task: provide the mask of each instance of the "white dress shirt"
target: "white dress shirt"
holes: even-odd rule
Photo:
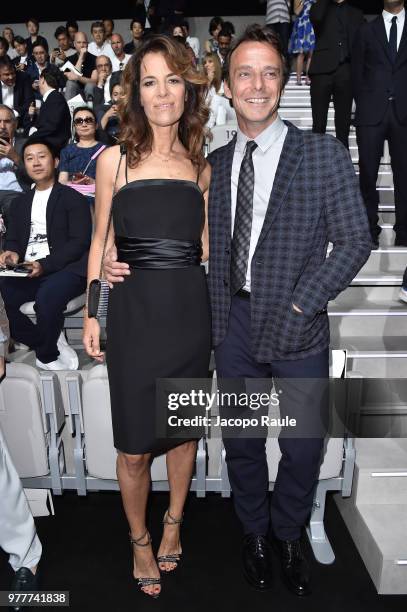
[[[397,50],[398,50],[400,43],[402,35],[405,22],[405,10],[403,7],[403,10],[397,14],[393,14],[387,11],[383,10],[383,17],[387,36],[388,42],[390,38],[390,31],[393,17],[397,17]]]
[[[121,60],[119,60],[116,55],[112,60],[112,72],[123,70],[126,65],[131,57],[131,55],[129,54],[125,54],[124,58]],[[122,64],[121,66],[119,65]]]
[[[255,176],[253,203],[253,214],[246,282],[243,288],[249,292],[251,288],[251,261],[256,248],[268,207],[275,176],[288,129],[278,114],[276,120],[254,139],[258,146],[254,151],[252,156]],[[246,144],[249,139],[238,127],[236,144],[233,158],[231,178],[231,191],[232,207],[231,211],[232,223],[230,227],[234,227],[238,183],[240,168],[244,155]]]
[[[101,55],[105,55],[109,57],[112,61],[116,57],[112,48],[109,42],[105,41],[100,47],[95,43],[97,42],[92,41],[88,46],[88,52],[92,54],[97,57]]]
[[[6,105],[10,108],[13,109],[14,105],[14,87],[10,87],[6,85],[1,81],[2,95],[2,104]]]

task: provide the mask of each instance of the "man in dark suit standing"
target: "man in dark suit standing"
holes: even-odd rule
[[[210,246],[208,281],[211,301],[213,340],[219,388],[226,379],[321,379],[324,387],[328,376],[329,350],[329,326],[326,308],[329,301],[346,288],[369,256],[371,245],[366,214],[349,154],[335,138],[302,131],[280,119],[277,108],[290,71],[278,35],[266,28],[254,24],[237,40],[225,62],[225,94],[232,99],[238,122],[237,136],[225,146],[214,151],[208,158],[212,168],[209,198],[209,224]],[[285,581],[291,591],[300,596],[310,592],[309,570],[301,546],[301,532],[310,517],[323,444],[323,439],[297,436],[294,440],[286,432],[278,439],[282,455],[272,498],[271,523]],[[236,511],[244,530],[243,564],[245,577],[253,587],[263,590],[271,587],[271,559],[268,532],[270,527],[269,486],[266,452],[266,431],[262,437],[224,437],[228,470]],[[112,248],[104,261],[108,281],[123,280],[127,265],[116,261]],[[305,393],[300,408],[301,415],[314,416],[324,409],[323,394],[304,401]],[[326,258],[328,242],[334,243],[330,256]]]
[[[38,137],[43,138],[53,146],[58,153],[67,143],[71,135],[71,118],[68,105],[63,95],[56,90],[58,85],[53,75],[46,68],[41,74],[39,81],[39,90],[42,96],[42,105],[39,112],[38,117],[34,120],[34,124],[30,131],[30,135],[36,132]]]
[[[61,336],[66,305],[72,299],[82,294],[86,288],[87,261],[91,238],[91,217],[89,205],[83,195],[57,181],[55,175],[58,160],[52,146],[40,138],[34,136],[26,142],[23,148],[23,157],[27,173],[35,184],[35,188],[15,199],[11,208],[4,252],[0,256],[0,264],[16,265],[22,263],[29,273],[28,277],[1,279],[0,288],[10,325],[10,333],[14,340],[24,343],[36,352],[36,366],[48,370],[78,369],[78,359],[76,353],[66,344]],[[20,311],[20,305],[35,300],[36,325]]]
[[[358,29],[363,21],[363,14],[360,10],[353,7],[345,0],[318,0],[310,9],[310,17],[316,36],[316,43],[309,71],[311,78],[311,100],[313,120],[313,131],[319,133],[325,133],[326,129],[329,104],[332,97],[335,110],[335,124],[336,136],[347,148],[349,135],[353,95],[351,78],[350,63],[353,43]]]
[[[406,155],[407,133],[407,29],[405,15],[404,0],[384,0],[384,12],[373,21],[363,25],[357,36],[352,56],[352,72],[356,103],[355,121],[359,154],[360,184],[368,214],[373,243],[378,246],[380,229],[377,215],[379,199],[376,187],[379,166],[385,140],[389,142],[389,147],[393,174],[396,217],[394,229],[396,233],[395,246],[407,246],[407,159]]]
[[[31,123],[29,113],[29,107],[34,101],[34,93],[32,89],[30,80],[25,73],[16,70],[14,65],[8,57],[0,58],[0,103],[8,106],[13,109],[18,120],[18,127],[22,127],[27,133]]]

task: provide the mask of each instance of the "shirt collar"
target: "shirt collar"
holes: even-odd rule
[[[56,90],[52,88],[48,90],[44,93],[43,98],[43,100],[41,101],[45,102],[47,98],[50,94],[52,92]]]
[[[391,13],[385,10],[383,10],[382,14],[385,21],[391,24],[392,20],[393,17],[396,16],[397,18],[397,22],[398,22],[402,21],[405,17],[405,9],[403,8],[399,13],[395,15]]]
[[[266,153],[278,140],[284,131],[285,125],[278,113],[276,119],[254,139],[262,153]],[[238,128],[237,133],[236,150],[243,153],[246,145],[247,141],[251,139],[247,136]]]

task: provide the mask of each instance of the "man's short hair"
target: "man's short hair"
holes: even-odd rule
[[[104,21],[110,21],[112,25],[112,29],[114,29],[114,20],[110,18],[106,18],[101,20],[104,24]]]
[[[105,28],[104,25],[102,21],[96,21],[91,24],[91,31],[92,33],[95,28],[102,28],[105,32]]]
[[[139,23],[144,31],[145,25],[145,19],[144,21],[141,17],[139,18],[133,18],[131,21],[130,25],[130,29],[131,31],[134,24],[135,23]]]
[[[54,33],[54,34],[55,39],[59,39],[57,38],[62,34],[66,35],[68,38],[69,36],[67,29],[64,26],[60,25],[62,26],[58,26]]]
[[[27,148],[32,145],[36,145],[37,144],[46,146],[50,152],[54,161],[58,156],[56,150],[51,143],[50,143],[45,139],[40,136],[34,134],[28,138],[24,144],[22,148],[22,158],[24,159],[25,152]]]
[[[47,50],[44,43],[40,41],[36,41],[32,46],[32,50],[34,53],[34,49],[38,47],[42,47],[47,54]]]
[[[40,78],[44,78],[48,86],[52,88],[57,90],[58,88],[58,83],[56,78],[54,74],[47,68],[45,68],[41,73]]]
[[[283,90],[289,80],[289,66],[287,58],[284,53],[280,38],[270,27],[257,24],[253,24],[248,26],[241,36],[238,37],[234,42],[225,59],[223,66],[223,78],[228,82],[230,82],[230,67],[231,57],[235,51],[242,43],[249,42],[256,42],[268,44],[276,51],[280,58],[283,66],[282,85]]]
[[[14,124],[18,124],[18,120],[14,113],[13,109],[12,109],[7,105],[0,103],[0,111],[3,110],[4,110],[8,111]]]
[[[215,31],[219,26],[223,24],[223,20],[222,17],[218,16],[215,16],[210,20],[209,27],[208,29],[210,34],[212,35],[213,31]]]
[[[1,57],[0,58],[0,70],[3,68],[11,69],[14,71],[15,71],[15,67],[8,55]]]
[[[31,17],[26,20],[25,24],[28,25],[29,21],[30,22],[34,23],[37,27],[39,27],[39,23],[38,19],[35,18],[35,17]]]
[[[1,36],[0,37],[0,44],[2,44],[6,51],[6,53],[9,49],[9,43],[7,39],[5,37]]]
[[[14,37],[14,42],[18,44],[26,44],[27,46],[27,42],[22,36],[18,35]]]
[[[220,37],[225,37],[232,38],[232,35],[229,29],[227,29],[222,26],[222,28],[218,35],[218,40],[219,38]]]
[[[106,58],[106,61],[107,59],[110,66],[110,69],[112,69],[112,62],[109,56],[103,54],[96,57],[95,63],[96,69],[97,67],[97,61],[101,58]]]
[[[78,23],[74,20],[68,20],[65,25],[66,30],[71,27],[77,30],[78,32],[79,28]]]
[[[184,19],[181,23],[180,25],[184,28],[189,32],[190,29],[188,20]]]

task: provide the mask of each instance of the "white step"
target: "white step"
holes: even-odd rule
[[[398,274],[403,273],[407,265],[407,247],[396,247],[392,246],[386,247],[384,246],[372,251],[368,260],[359,272],[358,276],[362,276],[367,273],[386,273]]]
[[[407,492],[407,441],[403,439],[373,439],[356,439],[356,463],[352,494],[351,498],[344,499],[337,495],[335,497],[338,507],[379,594],[407,594],[407,504],[404,499]]]

